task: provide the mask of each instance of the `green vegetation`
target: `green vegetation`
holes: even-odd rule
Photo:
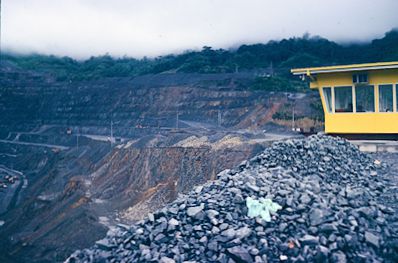
[[[37,72],[47,73],[56,77],[60,80],[72,79],[83,80],[88,80],[106,77],[121,77],[136,76],[145,72],[149,72],[152,67],[153,61],[146,59],[139,60],[131,58],[123,58],[115,59],[108,55],[93,57],[84,61],[79,61],[66,57],[61,57],[40,55],[18,56],[8,54],[3,56],[2,60],[7,60],[26,70],[33,70]]]
[[[267,77],[260,77],[256,78],[251,87],[252,89],[259,90],[266,90],[273,91],[288,92],[301,91],[306,89],[307,87],[306,83],[302,81],[292,80],[289,79],[285,77],[279,76],[271,76]]]
[[[36,55],[20,56],[8,54],[1,58],[14,63],[23,69],[33,70],[53,75],[60,80],[75,79],[86,80],[108,77],[129,77],[147,74],[154,74],[165,72],[210,73],[223,73],[240,72],[261,69],[268,70],[271,64],[277,77],[257,79],[254,84],[253,89],[265,89],[271,85],[275,90],[297,90],[296,83],[290,81],[291,77],[289,70],[295,67],[326,65],[398,60],[398,30],[387,32],[384,38],[375,40],[367,44],[361,44],[340,45],[322,38],[305,36],[301,38],[292,38],[279,41],[271,41],[266,44],[243,45],[234,50],[214,50],[210,47],[205,47],[200,51],[191,51],[178,55],[169,55],[151,59],[145,58],[141,59],[127,58],[113,58],[108,55],[93,57],[84,61],[79,61],[66,57]]]
[[[315,99],[317,100],[314,100],[309,103],[309,107],[312,109],[311,114],[309,114],[301,115],[296,112],[294,117],[296,121],[297,120],[307,118],[314,120],[323,122],[324,120],[324,115],[321,101],[319,99]],[[291,121],[293,117],[293,107],[295,107],[294,103],[289,102],[285,104],[284,104],[280,109],[271,116],[275,120],[286,120]]]

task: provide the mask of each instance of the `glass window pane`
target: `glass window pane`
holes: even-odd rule
[[[345,87],[336,87],[334,88],[335,98],[335,111],[336,113],[341,112],[353,112],[352,93],[352,88],[351,86],[347,86]]]
[[[396,109],[398,112],[398,84],[396,84]]]
[[[393,85],[389,84],[391,85],[379,85],[379,111],[382,112],[392,112],[393,110],[393,89],[392,91]]]
[[[331,88],[329,87],[324,87],[323,90],[323,94],[326,105],[326,109],[328,113],[332,112],[332,105]]]
[[[374,106],[374,86],[373,86],[367,85],[369,86],[356,86],[355,88],[356,102],[356,112],[373,112],[375,111]]]
[[[368,81],[367,78],[367,74],[360,74],[359,77],[359,82],[362,83],[366,83]]]
[[[368,75],[365,73],[361,73],[363,74],[354,74],[353,77],[353,83],[359,84],[361,83],[363,84],[368,82]]]

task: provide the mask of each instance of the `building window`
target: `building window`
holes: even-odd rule
[[[325,102],[326,106],[325,104],[327,112],[331,113],[332,111],[332,101],[331,88],[329,87],[324,87],[323,90],[323,94]]]
[[[387,85],[379,85],[379,112],[392,112],[393,110],[393,85],[389,84]]]
[[[345,86],[343,87],[336,87],[334,88],[335,100],[335,111],[336,113],[343,112],[353,112],[352,86]]]
[[[353,83],[356,84],[364,84],[368,83],[368,75],[366,73],[362,73],[360,74],[354,74],[353,77]]]
[[[374,98],[374,86],[367,85],[365,86],[357,86],[355,87],[356,107],[356,112],[373,112],[375,111]]]

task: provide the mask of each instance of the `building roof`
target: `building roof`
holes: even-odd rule
[[[308,75],[322,73],[327,73],[346,72],[357,71],[374,70],[389,69],[393,69],[398,68],[398,61],[393,61],[395,62],[386,62],[372,63],[358,64],[344,65],[332,66],[320,67],[302,68],[292,69],[291,72],[295,75],[304,75],[302,74]]]

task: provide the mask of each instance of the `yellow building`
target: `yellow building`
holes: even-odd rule
[[[398,62],[384,62],[382,63],[375,63],[320,67],[292,69],[291,72],[295,75],[299,75],[310,80],[310,88],[319,90],[325,116],[325,132],[331,134],[371,134],[394,135],[398,135]]]

